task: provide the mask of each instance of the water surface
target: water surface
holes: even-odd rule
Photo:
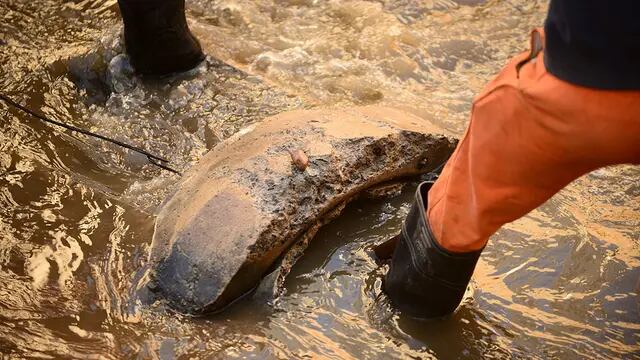
[[[192,318],[171,312],[161,305],[141,306],[134,295],[153,231],[154,211],[179,178],[149,165],[144,158],[107,144],[50,127],[1,104],[0,113],[0,353],[7,357],[70,358],[358,358],[640,358],[640,308],[638,299],[640,271],[640,168],[628,166],[601,169],[580,179],[528,216],[504,227],[489,241],[463,305],[449,320],[415,323],[395,314],[379,291],[382,271],[369,257],[370,246],[397,233],[407,212],[413,185],[395,198],[359,201],[349,206],[342,217],[323,228],[287,280],[284,295],[272,304],[246,303],[216,317]],[[183,171],[197,161],[204,153],[245,126],[270,115],[296,108],[359,104],[382,104],[403,107],[459,135],[464,131],[473,95],[516,53],[526,49],[528,32],[543,22],[547,1],[391,0],[366,1],[286,0],[193,0],[187,2],[193,26],[211,57],[189,74],[154,80],[135,78],[123,54],[116,1],[5,0],[0,5],[0,90],[41,113],[139,145],[170,159],[175,167]]]

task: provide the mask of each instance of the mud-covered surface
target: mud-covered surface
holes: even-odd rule
[[[327,215],[368,189],[384,183],[424,174],[441,166],[453,151],[457,141],[423,119],[395,109],[378,107],[353,107],[333,110],[326,109],[286,112],[263,120],[216,147],[186,173],[174,192],[162,206],[157,218],[151,250],[151,284],[153,291],[180,311],[197,314],[221,310],[252,289],[293,244],[310,238]]]
[[[413,192],[411,184],[396,198],[356,201],[335,221],[320,230],[286,280],[284,295],[270,302],[246,302],[217,317],[190,318],[167,311],[161,302],[146,308],[134,300],[153,234],[154,210],[179,178],[149,165],[145,159],[110,145],[51,128],[0,104],[0,351],[5,357],[78,358],[239,358],[243,357],[278,358],[326,357],[339,358],[638,358],[640,325],[637,284],[640,277],[640,169],[628,166],[612,167],[584,176],[531,214],[496,233],[480,260],[471,291],[460,310],[448,321],[425,324],[411,323],[391,312],[380,292],[380,271],[367,253],[372,245],[398,232]],[[191,19],[205,29],[203,42],[212,59],[193,73],[156,82],[131,77],[117,46],[117,8],[115,0],[82,1],[0,0],[0,91],[47,115],[126,140],[168,157],[179,170],[187,169],[220,140],[265,117],[301,107],[362,104],[378,104],[404,108],[460,136],[466,124],[472,98],[510,57],[526,48],[530,29],[542,25],[547,1],[493,0],[487,2],[436,0],[246,1],[186,0]]]

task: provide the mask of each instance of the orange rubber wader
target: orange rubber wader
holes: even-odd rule
[[[532,51],[516,56],[474,101],[470,123],[464,136],[436,182],[428,193],[427,215],[434,237],[443,248],[452,252],[467,252],[483,248],[490,237],[504,224],[518,219],[537,207],[576,178],[603,166],[626,163],[640,164],[640,91],[608,91],[576,86],[555,77],[545,70],[542,47],[544,37],[542,29],[532,32]]]

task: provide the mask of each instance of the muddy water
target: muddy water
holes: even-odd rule
[[[640,169],[628,165],[604,169],[585,176],[528,216],[499,230],[486,249],[465,302],[450,320],[415,324],[395,314],[379,291],[381,272],[367,255],[371,245],[397,233],[411,197],[410,189],[393,198],[353,203],[341,218],[324,228],[288,278],[284,295],[271,304],[244,303],[221,316],[191,319],[165,309],[162,304],[142,307],[134,296],[151,237],[155,209],[178,178],[150,166],[144,158],[103,143],[48,127],[2,104],[0,127],[0,353],[9,358],[28,356],[48,358],[199,358],[224,357],[443,358],[520,357],[543,358],[640,358],[640,307],[638,298],[640,269]],[[398,0],[356,1],[291,0],[225,1],[199,0],[187,1],[193,25],[211,57],[193,72],[159,80],[135,78],[121,53],[117,7],[114,0],[79,1],[7,0],[0,2],[0,90],[42,113],[140,145],[171,159],[174,167],[185,170],[209,149],[244,126],[278,112],[301,107],[378,103],[404,107],[458,134],[463,132],[472,98],[509,57],[525,48],[528,30],[543,23],[546,1],[506,1]]]

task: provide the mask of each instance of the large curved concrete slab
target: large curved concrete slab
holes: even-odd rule
[[[176,191],[162,206],[157,219],[151,254],[152,288],[180,312],[201,313],[220,310],[255,287],[278,259],[295,243],[317,227],[331,213],[365,189],[384,182],[429,171],[443,162],[454,149],[456,141],[425,120],[399,110],[379,107],[365,107],[345,110],[317,110],[295,111],[277,115],[239,133],[212,150],[184,176]]]

